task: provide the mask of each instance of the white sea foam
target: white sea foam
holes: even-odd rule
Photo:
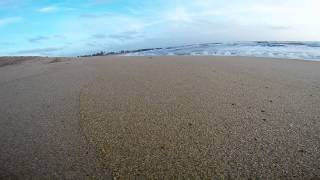
[[[130,53],[124,55],[137,56],[164,56],[181,55],[204,56],[212,55],[215,56],[241,56],[264,57],[277,58],[296,59],[311,60],[320,61],[320,42],[230,42],[226,43],[216,43],[198,44],[165,48],[161,48],[149,50]]]

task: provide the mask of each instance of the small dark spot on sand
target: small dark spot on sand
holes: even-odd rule
[[[310,95],[311,98],[313,95]]]
[[[237,104],[233,103],[232,102],[232,106],[235,106]]]
[[[269,100],[270,103],[274,102],[272,101],[274,100]]]
[[[266,110],[261,110],[262,113],[266,112],[264,111]]]
[[[298,151],[298,152],[303,153],[307,152],[306,151],[302,149],[301,149],[299,150]]]
[[[164,149],[164,146],[162,146],[159,148]]]
[[[89,154],[88,150],[87,152],[86,150],[86,154]]]
[[[261,120],[266,121],[266,119],[264,118]]]
[[[255,141],[257,141],[257,138],[254,138]]]
[[[188,123],[189,127],[190,126],[194,125],[192,123]]]
[[[268,89],[270,87],[266,86],[265,88]]]
[[[54,58],[53,60],[49,62],[49,64],[54,63],[62,62],[62,60],[58,58]]]

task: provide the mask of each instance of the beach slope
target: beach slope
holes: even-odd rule
[[[190,178],[205,179],[252,178],[273,179],[286,178],[291,179],[320,178],[320,63],[309,61],[237,57],[194,57],[184,56],[154,57],[133,57],[109,56],[71,59],[55,61],[48,59],[0,67],[0,96],[1,100],[0,117],[1,121],[0,138],[1,147],[0,169],[18,177],[69,177],[77,178],[85,176],[100,178],[111,175],[118,178],[129,179],[133,178],[162,179]],[[70,161],[60,161],[68,157]]]
[[[320,118],[320,66],[318,62],[287,60],[279,60],[236,57],[112,57],[110,58],[97,58],[100,64],[96,79],[83,89],[80,99],[81,125],[87,137],[102,155],[103,159],[112,170],[114,176],[127,179],[135,177],[167,179],[172,178],[215,178],[261,178],[265,179],[292,178],[308,178],[319,177],[320,173]]]

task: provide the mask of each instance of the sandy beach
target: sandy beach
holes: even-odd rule
[[[16,178],[21,179],[112,179],[113,177],[121,179],[254,179],[320,179],[320,62],[296,60],[237,57],[203,57],[181,56],[157,57],[135,57],[107,56],[84,58],[37,58],[12,62],[7,58],[0,58],[0,85],[0,179]]]

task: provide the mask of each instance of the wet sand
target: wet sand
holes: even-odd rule
[[[79,96],[81,87],[87,84],[93,78],[95,73],[93,69],[83,61],[75,59],[63,59],[56,63],[56,58],[25,58],[20,58],[23,62],[18,62],[7,65],[0,68],[0,179],[107,179],[111,179],[111,173],[102,164],[96,154],[95,148],[88,145],[86,138],[82,132],[79,123]]]
[[[101,57],[72,59],[67,61],[50,59],[7,66],[0,68],[0,96],[1,100],[0,116],[1,122],[0,139],[1,147],[0,169],[13,176],[22,177],[57,177],[73,179],[87,177],[103,178],[112,176],[124,179],[142,178],[151,179],[204,178],[225,179],[249,178],[270,179],[299,179],[320,178],[320,62],[239,57]]]

